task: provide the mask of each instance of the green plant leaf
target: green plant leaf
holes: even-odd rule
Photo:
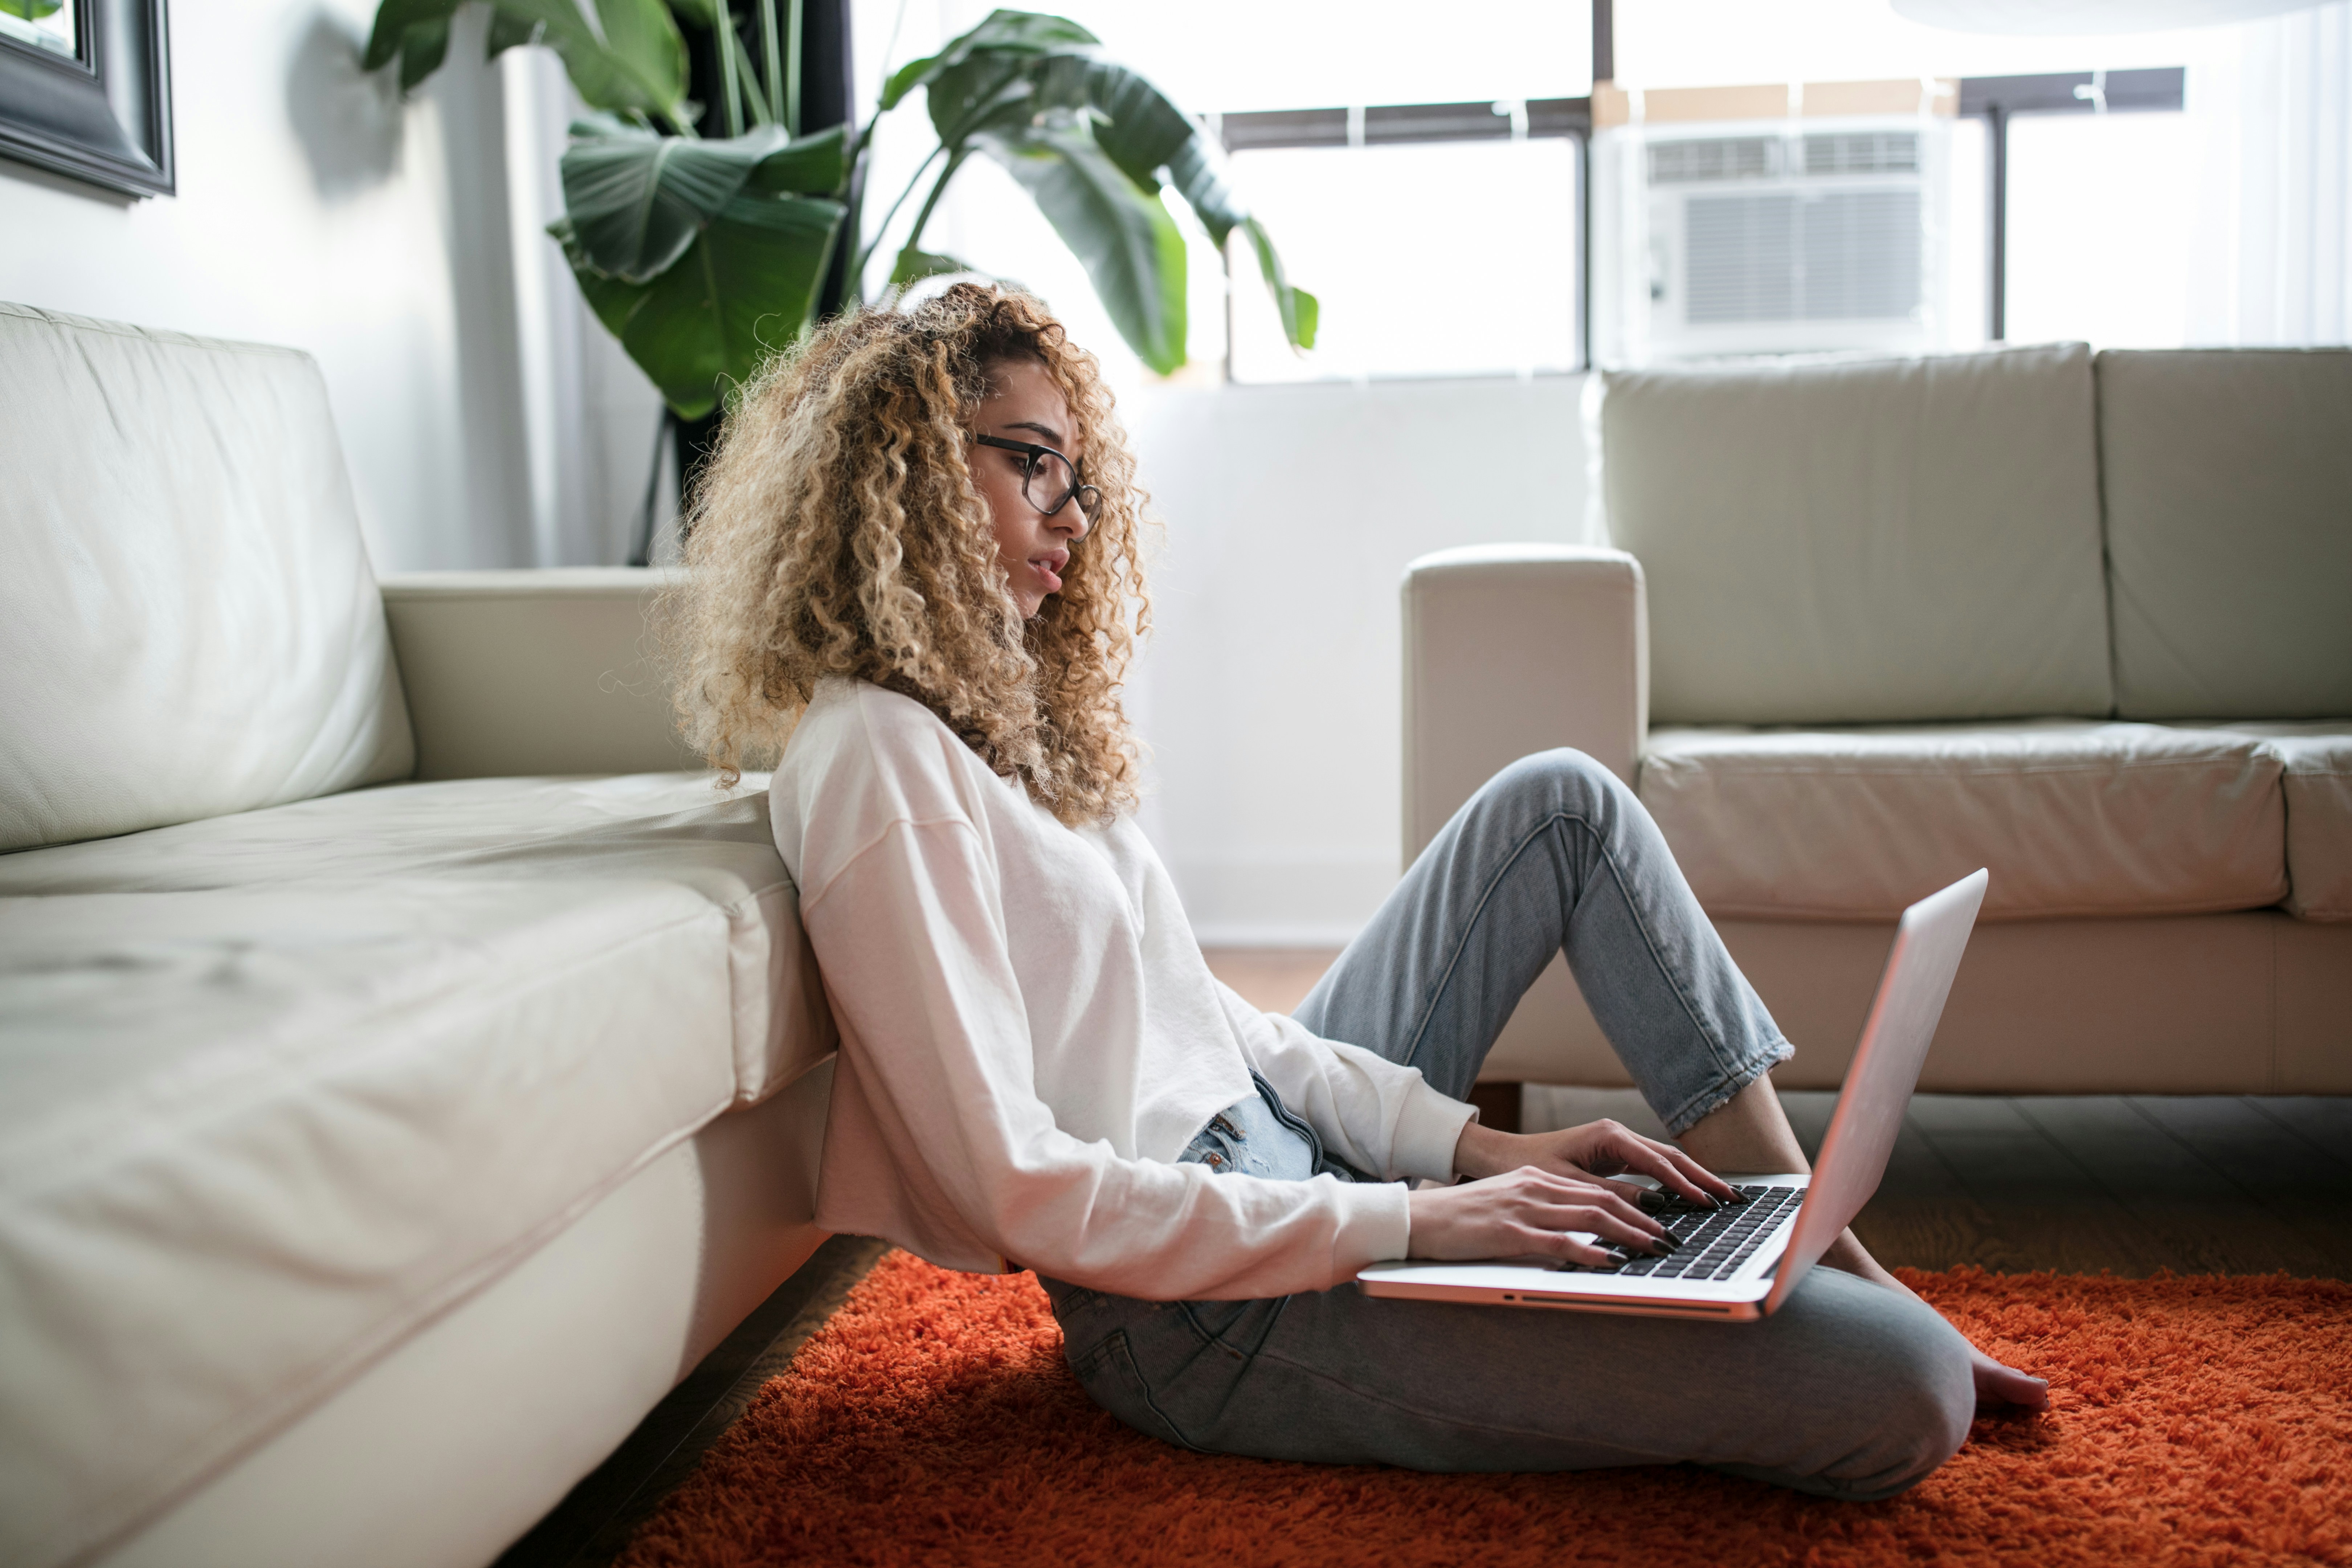
[[[1094,131],[1096,141],[1129,178],[1149,189],[1160,188],[1160,171],[1201,139],[1199,127],[1141,74],[1101,58],[1097,50],[1065,53],[1040,62],[1033,69],[1039,109],[1069,108],[1089,110],[1101,117]]]
[[[1140,74],[1088,54],[1054,58],[1039,70],[1039,99],[1046,103],[1080,102],[1103,115],[1107,122],[1096,125],[1095,139],[1131,179],[1156,188],[1161,170],[1222,251],[1236,226],[1246,232],[1290,342],[1300,349],[1313,348],[1320,302],[1289,283],[1270,236],[1226,181],[1221,147]]]
[[[846,184],[849,171],[846,126],[838,125],[784,142],[752,167],[745,189],[764,194],[840,195]]]
[[[485,56],[493,59],[509,48],[535,45],[541,41],[542,27],[538,24],[493,7],[488,31]]]
[[[587,302],[607,330],[618,340],[624,334],[630,314],[645,294],[645,286],[626,283],[597,271],[582,252],[568,217],[549,225],[547,230],[563,250]]]
[[[0,0],[0,13],[12,15],[28,22],[39,20],[55,13],[61,8],[62,0]]]
[[[929,86],[940,74],[961,65],[976,53],[1035,57],[1072,47],[1098,44],[1097,37],[1068,19],[1047,15],[999,9],[944,47],[938,54],[911,62],[894,74],[885,85],[877,110],[877,114],[897,106],[914,88]]]
[[[889,279],[892,286],[901,289],[926,278],[976,271],[970,265],[953,257],[907,247],[899,251]]]
[[[574,0],[493,0],[494,5],[520,24],[536,25],[540,41],[562,57],[576,90],[590,107],[609,110],[659,114],[683,125],[686,58],[684,41],[663,0],[597,0],[601,37]]]
[[[594,109],[662,115],[683,127],[691,119],[683,101],[687,66],[684,41],[664,0],[595,0],[596,20],[593,26],[576,0],[488,0],[493,13],[487,44],[489,57],[525,43],[544,44],[560,55],[581,98]],[[362,61],[371,71],[400,58],[402,90],[411,89],[444,63],[451,16],[466,0],[382,0]]]
[[[814,137],[791,140],[776,126],[722,140],[672,139],[610,119],[578,122],[560,165],[572,239],[589,267],[624,281],[646,282],[670,267],[740,192],[758,195],[830,194],[840,184],[843,170],[843,130],[837,126]]]
[[[423,23],[410,26],[401,34],[399,83],[404,93],[411,90],[439,68],[446,58],[450,29],[447,21]]]
[[[1300,350],[1311,350],[1315,344],[1319,319],[1319,302],[1315,295],[1289,284],[1269,236],[1259,220],[1250,216],[1242,222],[1257,257],[1265,279],[1276,302],[1287,341]]]
[[[1186,254],[1181,234],[1156,195],[1133,182],[1096,143],[1082,118],[1055,114],[1013,138],[991,133],[977,142],[1021,183],[1087,270],[1097,294],[1121,334],[1144,362],[1162,375],[1184,364],[1186,331]]]
[[[941,53],[923,81],[935,130],[950,148],[968,142],[1010,146],[1024,142],[1041,118],[1085,122],[1092,142],[1139,191],[1157,192],[1164,176],[1196,214],[1220,250],[1236,228],[1245,228],[1290,342],[1303,350],[1313,345],[1319,307],[1315,298],[1289,283],[1270,237],[1226,180],[1221,147],[1142,74],[1103,58],[1092,42],[1045,28],[1024,37],[1022,49],[997,48],[976,29]]]
[[[362,60],[363,70],[377,70],[404,56],[404,35],[415,27],[439,27],[445,45],[448,20],[462,0],[383,0],[374,17]],[[403,90],[415,84],[404,77]]]
[[[686,91],[688,68],[684,39],[667,5],[661,0],[593,0],[606,51],[650,86],[662,102],[644,106],[666,110],[674,106]],[[512,0],[497,0],[503,6]]]
[[[451,16],[464,0],[384,0],[376,16],[362,57],[362,69],[376,70],[398,59],[400,91],[406,94],[440,67],[446,58]]]
[[[992,132],[1012,137],[1036,117],[1036,88],[1029,68],[1036,63],[1032,57],[1011,57],[992,53],[972,56],[928,83],[927,110],[942,144],[954,151],[980,135]]]
[[[625,281],[646,282],[670,266],[741,189],[752,168],[786,141],[781,132],[764,128],[738,138],[707,141],[659,136],[648,131],[625,126],[572,142],[559,161],[567,214],[581,250],[595,268]]]
[[[669,268],[646,282],[631,282],[602,274],[591,264],[569,224],[559,222],[549,229],[563,246],[591,307],[683,418],[698,418],[716,406],[725,384],[747,381],[769,355],[803,337],[813,317],[817,288],[845,210],[836,201],[803,196],[741,194],[728,201]]]

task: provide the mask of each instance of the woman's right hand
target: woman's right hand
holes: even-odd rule
[[[1575,1239],[1570,1232],[1591,1232],[1597,1239],[1616,1242],[1637,1256],[1671,1250],[1664,1228],[1607,1182],[1579,1180],[1527,1166],[1482,1180],[1410,1193],[1409,1256],[1415,1258],[1468,1260],[1533,1257],[1589,1266],[1612,1260],[1601,1247]]]

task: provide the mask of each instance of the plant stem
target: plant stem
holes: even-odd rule
[[[768,109],[769,90],[761,82],[758,69],[740,37],[732,28],[731,19],[722,40],[722,47],[729,48],[738,80],[747,84],[742,96],[748,101],[753,123],[763,126],[774,123],[774,118]]]
[[[789,0],[790,25],[782,112],[790,134],[797,138],[802,132],[801,83],[803,37],[803,0]],[[773,0],[769,0],[772,19]]]
[[[904,248],[917,248],[929,219],[950,181],[968,154],[969,147],[960,146],[950,153],[948,162],[917,216],[912,228],[904,245]]]
[[[896,214],[920,182],[932,161],[947,149],[935,145],[877,226],[874,241],[856,253],[852,272],[854,278],[862,279],[865,268]]]
[[[784,120],[788,134],[796,137],[799,132],[797,114],[786,115],[783,102],[779,100],[778,90],[783,81],[783,68],[779,62],[781,53],[775,0],[760,0],[762,54],[768,68],[768,98],[772,121],[780,118]]]
[[[733,17],[724,5],[717,8],[715,22],[722,74],[725,122],[730,138],[742,136],[743,129],[740,89],[732,46],[734,37]]]

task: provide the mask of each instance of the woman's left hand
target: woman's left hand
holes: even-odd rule
[[[1527,1135],[1498,1132],[1472,1122],[1465,1127],[1454,1156],[1457,1175],[1475,1180],[1529,1166],[1571,1178],[1588,1180],[1629,1173],[1654,1177],[1666,1189],[1701,1204],[1733,1198],[1735,1190],[1675,1146],[1643,1137],[1613,1121],[1606,1120],[1555,1131]]]

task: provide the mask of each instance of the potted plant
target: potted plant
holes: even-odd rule
[[[1005,9],[888,78],[874,112],[853,139],[841,125],[803,133],[798,109],[801,0],[754,0],[748,19],[718,0],[478,0],[490,7],[489,56],[523,44],[553,48],[591,114],[576,121],[560,165],[566,216],[551,226],[590,305],[683,421],[705,417],[772,352],[806,333],[816,315],[821,283],[838,251],[848,258],[848,303],[859,303],[874,244],[918,188],[924,197],[886,286],[892,294],[926,277],[969,268],[921,246],[924,229],[955,174],[975,154],[992,158],[1013,174],[1079,259],[1120,333],[1148,366],[1166,374],[1186,363],[1186,249],[1160,192],[1172,186],[1221,247],[1236,230],[1247,237],[1293,345],[1313,346],[1318,301],[1287,281],[1271,238],[1225,181],[1219,147],[1143,75],[1105,57],[1095,36],[1063,17]],[[457,0],[383,0],[363,58],[371,70],[397,62],[404,92],[442,65]],[[866,238],[863,178],[878,118],[901,107],[920,88],[938,143]],[[698,134],[679,18],[711,31],[718,45],[724,138]],[[743,40],[747,25],[760,41],[759,60]]]

